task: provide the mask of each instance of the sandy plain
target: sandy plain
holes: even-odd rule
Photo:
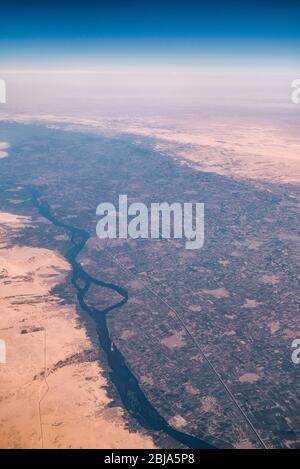
[[[69,264],[56,252],[46,249],[16,245],[13,241],[14,234],[33,221],[29,218],[1,212],[0,220],[0,338],[6,347],[5,363],[0,363],[0,448],[153,448],[154,444],[148,436],[137,432],[130,432],[127,426],[122,408],[112,405],[107,393],[107,382],[97,360],[97,353],[84,329],[80,324],[75,304],[65,305],[51,290],[64,279],[70,269]]]
[[[211,122],[191,122],[189,128],[180,130],[170,127],[165,128],[136,125],[128,128],[126,132],[134,134],[153,137],[158,140],[154,148],[158,151],[174,154],[176,158],[193,166],[193,168],[236,178],[271,181],[277,183],[300,183],[300,141],[296,133],[285,128],[269,124],[248,124],[230,120],[217,121]]]

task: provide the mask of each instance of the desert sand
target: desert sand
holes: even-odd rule
[[[183,161],[202,171],[207,171],[230,177],[269,181],[279,183],[300,183],[300,139],[296,134],[284,128],[269,124],[242,124],[237,121],[227,120],[219,121],[191,123],[189,129],[185,129],[146,127],[137,125],[125,129],[129,133],[157,138],[156,150],[173,154]]]
[[[15,245],[11,237],[25,226],[32,223],[30,218],[17,216],[9,213],[0,213],[0,338],[6,345],[6,363],[0,363],[0,448],[153,448],[154,444],[148,436],[137,432],[130,432],[126,425],[124,414],[121,407],[112,406],[106,390],[107,382],[97,360],[97,353],[79,320],[75,305],[62,304],[61,299],[49,291],[63,280],[70,269],[69,264],[56,252],[46,249]]]

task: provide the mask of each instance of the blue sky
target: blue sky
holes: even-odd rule
[[[105,2],[88,0],[82,1],[45,1],[29,0],[19,1],[11,0],[1,5],[0,16],[0,68],[55,67],[76,68],[110,66],[115,64],[145,65],[171,63],[193,64],[200,59],[216,62],[231,59],[279,60],[299,61],[300,53],[300,2],[285,0],[236,2],[232,0],[190,1],[116,1]]]

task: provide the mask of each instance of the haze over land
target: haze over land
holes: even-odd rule
[[[242,59],[233,61],[231,65],[206,63],[204,58],[200,58],[198,66],[183,68],[176,64],[151,68],[136,67],[102,70],[35,70],[3,71],[2,75],[8,83],[8,103],[0,109],[0,119],[15,119],[20,122],[26,122],[42,120],[43,122],[73,124],[83,128],[115,133],[122,132],[153,137],[157,142],[156,147],[194,163],[203,170],[229,175],[261,179],[267,178],[277,182],[300,182],[300,141],[298,127],[300,116],[300,107],[291,102],[292,89],[291,84],[297,73],[297,67],[292,64],[276,63],[264,65],[254,62],[251,69],[246,68]]]

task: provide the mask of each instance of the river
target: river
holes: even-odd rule
[[[159,432],[163,432],[178,442],[192,449],[210,449],[214,447],[208,443],[198,438],[177,430],[170,426],[166,420],[161,416],[146,397],[136,378],[127,365],[123,356],[115,345],[112,346],[107,324],[107,314],[114,309],[119,308],[127,302],[128,298],[128,292],[123,288],[117,285],[110,283],[106,283],[91,276],[85,271],[77,260],[77,256],[84,247],[90,236],[88,232],[74,227],[59,220],[54,216],[48,203],[42,200],[39,191],[34,188],[30,189],[33,204],[38,210],[40,215],[45,218],[68,234],[71,246],[65,254],[65,257],[70,264],[72,269],[72,274],[71,281],[76,290],[78,302],[81,308],[92,317],[96,324],[96,328],[101,348],[105,352],[110,370],[108,375],[116,388],[123,404],[131,416],[135,418],[143,428],[149,431]],[[113,290],[119,294],[123,299],[119,302],[114,304],[103,310],[97,310],[86,303],[85,298],[92,283],[93,284]]]

